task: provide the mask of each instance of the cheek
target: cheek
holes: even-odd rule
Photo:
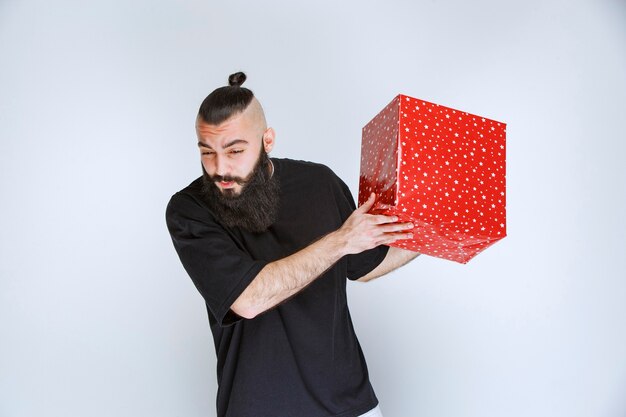
[[[239,162],[232,168],[238,171],[238,176],[246,177],[251,174],[254,169],[256,163],[256,159],[251,153],[242,158],[241,158]]]
[[[201,163],[203,168],[205,172],[211,176],[215,175],[216,171],[215,166],[216,165],[212,163],[205,158],[201,158]]]

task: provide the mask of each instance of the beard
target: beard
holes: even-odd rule
[[[270,171],[271,162],[263,147],[261,147],[261,152],[252,173],[246,179],[235,177],[210,176],[203,168],[203,177],[202,194],[205,201],[220,223],[229,228],[240,228],[249,232],[258,233],[264,232],[274,223],[278,211],[279,199],[279,183]],[[235,194],[233,190],[227,189],[222,192],[215,184],[220,181],[234,181],[241,185],[241,190],[239,194]]]

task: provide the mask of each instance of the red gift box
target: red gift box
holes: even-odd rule
[[[506,124],[480,116],[399,94],[363,128],[362,139],[359,196],[359,205],[363,204],[372,192],[376,193],[377,200],[370,213],[375,214],[396,215],[403,222],[414,223],[413,240],[400,240],[390,245],[462,263],[466,263],[483,250],[506,236],[505,179],[505,152]]]

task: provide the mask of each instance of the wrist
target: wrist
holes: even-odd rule
[[[324,251],[329,254],[335,255],[334,262],[345,256],[349,254],[348,247],[348,240],[345,235],[340,229],[330,233],[323,238],[327,246]]]

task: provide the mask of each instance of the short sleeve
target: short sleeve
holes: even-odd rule
[[[377,247],[360,253],[347,256],[347,277],[351,280],[356,280],[366,275],[378,266],[385,258],[389,249],[388,246],[381,245]],[[343,197],[340,206],[344,222],[356,208],[353,197],[347,185],[337,175],[335,177],[341,189]]]
[[[166,221],[174,246],[183,265],[219,325],[224,327],[242,319],[231,311],[230,307],[267,263],[263,261],[255,260],[241,248],[222,226],[215,221],[209,211],[188,194],[178,193],[171,198],[166,211]]]
[[[384,245],[381,245],[377,247],[354,255],[348,255],[348,266],[347,277],[351,280],[356,280],[366,275],[377,267],[384,259],[388,253],[389,247]]]

